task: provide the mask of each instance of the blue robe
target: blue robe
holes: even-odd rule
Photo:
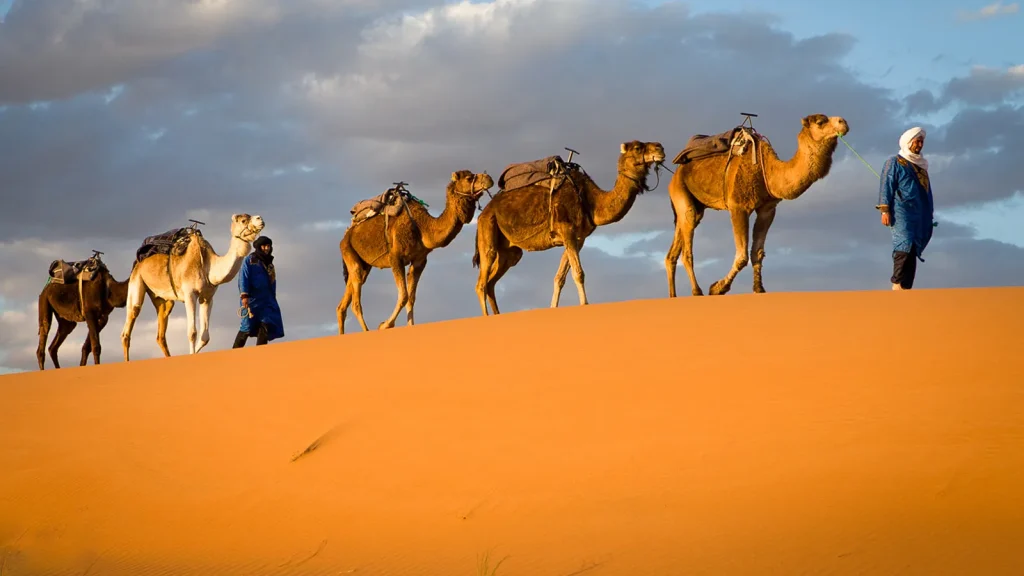
[[[932,190],[927,172],[896,154],[887,160],[881,172],[878,209],[884,210],[886,206],[891,214],[891,228],[894,252],[910,252],[912,247],[916,248],[916,256],[923,262],[921,256],[932,237],[934,220],[934,211]]]
[[[240,295],[240,307],[242,294],[246,294],[249,299],[249,311],[254,317],[250,319],[243,311],[240,327],[240,331],[247,332],[252,336],[257,335],[251,329],[257,321],[266,325],[268,340],[273,340],[284,336],[283,323],[279,306],[276,299],[276,274],[272,277],[267,268],[255,254],[250,254],[244,261],[238,277],[238,284]]]

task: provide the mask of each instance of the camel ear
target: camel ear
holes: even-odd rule
[[[809,126],[809,121],[808,117],[804,117],[803,119],[802,117],[802,126],[806,128],[807,127]]]
[[[451,180],[452,182],[456,182],[458,178],[457,172],[453,172],[451,175]]]
[[[626,143],[624,142],[620,144],[620,153],[625,153],[626,151]]]

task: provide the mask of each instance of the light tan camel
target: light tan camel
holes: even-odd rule
[[[668,283],[669,297],[676,297],[675,280],[676,265],[681,254],[695,297],[703,294],[694,273],[692,244],[695,229],[701,221],[706,208],[730,211],[736,250],[732,267],[726,276],[713,284],[709,290],[712,295],[727,294],[736,276],[748,263],[749,221],[751,214],[756,214],[749,257],[753,262],[753,290],[757,293],[765,292],[761,274],[765,251],[766,236],[774,218],[777,205],[782,201],[798,199],[812,184],[826,176],[830,170],[839,135],[844,135],[850,130],[844,118],[814,114],[802,118],[802,128],[797,136],[797,149],[793,157],[786,161],[780,160],[768,141],[762,138],[739,157],[717,153],[680,164],[668,186],[674,221],[674,237],[665,260]]]
[[[121,337],[125,361],[129,361],[131,334],[141,309],[144,293],[148,295],[157,312],[158,324],[156,341],[166,357],[170,356],[166,340],[167,323],[175,302],[184,302],[186,310],[187,333],[190,354],[198,353],[209,341],[209,327],[213,298],[219,285],[233,281],[245,257],[252,249],[252,244],[266,225],[260,215],[233,214],[231,218],[231,241],[225,256],[218,255],[208,241],[199,233],[192,235],[183,254],[154,254],[135,264],[130,275],[126,311],[126,318]],[[197,345],[196,312],[197,301],[199,309],[199,342]]]
[[[349,227],[339,244],[343,262],[343,274],[346,282],[345,291],[336,309],[339,334],[343,334],[347,310],[350,304],[362,329],[367,331],[361,304],[361,291],[371,268],[392,269],[398,294],[396,305],[390,317],[379,325],[379,329],[393,328],[403,305],[407,307],[407,325],[414,326],[414,309],[418,282],[426,266],[429,253],[434,249],[446,247],[472,219],[479,199],[485,191],[493,186],[493,179],[485,173],[475,174],[467,169],[453,172],[445,191],[446,205],[440,216],[435,218],[420,204],[414,201],[405,201],[406,208],[389,217],[379,214]],[[409,269],[407,278],[405,271],[407,265]]]
[[[651,168],[663,162],[665,155],[662,145],[656,142],[633,141],[621,143],[614,186],[610,191],[602,190],[584,171],[569,172],[573,181],[565,180],[555,190],[552,199],[549,181],[499,191],[477,217],[476,250],[472,259],[473,267],[480,267],[476,289],[483,316],[488,314],[487,303],[494,315],[500,314],[496,301],[495,285],[509,269],[517,264],[525,251],[537,252],[563,245],[564,249],[555,277],[551,307],[557,307],[566,276],[571,266],[581,305],[588,304],[584,283],[584,273],[579,254],[586,240],[597,228],[620,221],[629,211],[638,195],[647,190],[646,180]]]

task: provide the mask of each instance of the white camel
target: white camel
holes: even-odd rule
[[[157,342],[166,357],[170,356],[166,341],[167,321],[176,301],[185,303],[186,310],[187,332],[190,354],[198,353],[209,341],[209,329],[213,298],[219,285],[231,282],[240,270],[243,261],[252,249],[252,244],[266,225],[260,215],[233,214],[231,220],[231,242],[224,256],[218,255],[208,241],[198,234],[193,236],[183,254],[153,254],[135,265],[129,279],[125,322],[121,335],[125,362],[129,361],[131,334],[142,306],[143,295],[147,293],[156,310],[158,319]],[[197,346],[196,311],[197,301],[199,308],[199,342]]]

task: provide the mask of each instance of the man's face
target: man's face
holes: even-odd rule
[[[259,250],[265,254],[269,254],[270,253],[272,249],[272,245],[268,244],[264,244],[259,247]]]
[[[910,151],[915,154],[920,154],[924,144],[924,138],[921,136],[917,136],[910,142],[909,147]]]

